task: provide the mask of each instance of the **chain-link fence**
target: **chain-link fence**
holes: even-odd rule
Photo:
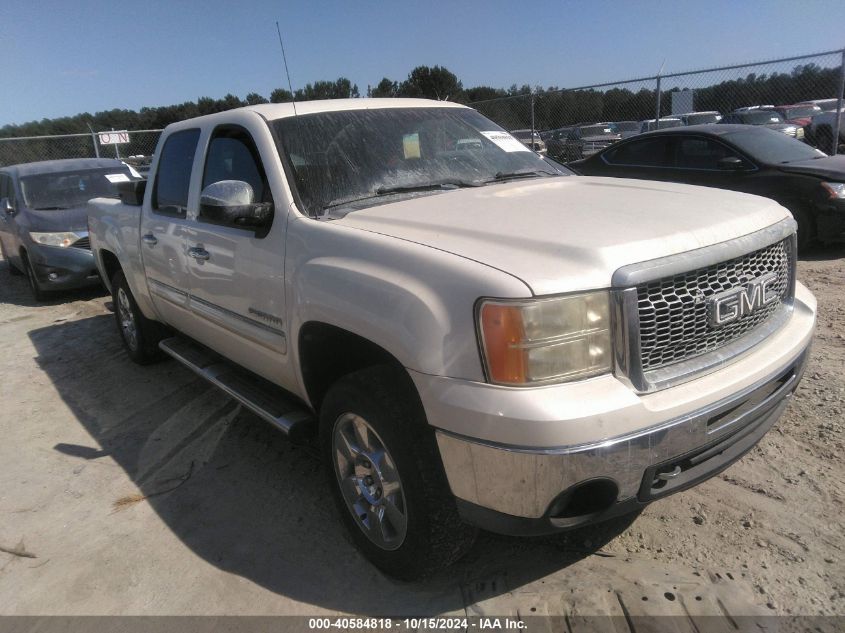
[[[0,166],[47,160],[74,158],[93,158],[97,157],[126,159],[130,157],[148,157],[152,156],[162,130],[139,130],[127,132],[129,142],[115,143],[102,143],[101,136],[93,133],[9,138],[0,138]],[[111,139],[126,140],[112,133]],[[133,161],[143,165],[145,160],[137,158]]]
[[[693,71],[665,73],[649,77],[558,90],[538,91],[470,103],[478,110],[508,130],[529,129],[536,131],[548,147],[549,155],[571,161],[603,146],[599,139],[586,144],[583,139],[605,136],[612,140],[657,128],[720,121],[769,126],[806,141],[832,154],[845,139],[845,123],[841,122],[842,98],[845,85],[845,49],[763,62],[747,63]]]

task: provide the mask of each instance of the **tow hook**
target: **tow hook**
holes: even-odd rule
[[[681,474],[682,470],[680,466],[676,466],[671,472],[658,473],[655,478],[655,484],[659,481],[666,482],[671,480]]]

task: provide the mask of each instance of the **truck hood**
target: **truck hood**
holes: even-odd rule
[[[436,194],[351,212],[337,221],[343,225],[425,245],[485,264],[521,279],[537,295],[610,287],[612,274],[622,266],[689,251],[752,233],[788,217],[787,211],[769,199],[712,188],[623,179],[573,176],[508,183]]]
[[[804,174],[814,176],[821,178],[827,178],[839,182],[845,181],[845,156],[839,155],[833,156],[821,157],[804,161],[788,163],[778,166],[781,171],[789,173]]]

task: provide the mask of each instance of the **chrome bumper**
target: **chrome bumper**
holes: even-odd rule
[[[809,348],[809,344],[785,367],[737,394],[679,418],[633,433],[590,444],[546,449],[524,448],[484,443],[438,429],[437,439],[448,480],[465,518],[487,529],[510,533],[544,533],[597,521],[619,513],[620,508],[634,509],[655,499],[685,489],[718,473],[750,450],[781,415],[801,378]],[[608,488],[614,492],[605,506],[578,515],[566,511],[565,505],[580,485],[603,481],[602,495]]]

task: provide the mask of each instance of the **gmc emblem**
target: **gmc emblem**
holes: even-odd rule
[[[779,301],[779,296],[775,290],[770,287],[779,279],[776,273],[770,272],[750,281],[743,287],[734,288],[711,296],[707,300],[708,323],[713,327],[720,327],[735,321],[744,316],[764,306]]]

